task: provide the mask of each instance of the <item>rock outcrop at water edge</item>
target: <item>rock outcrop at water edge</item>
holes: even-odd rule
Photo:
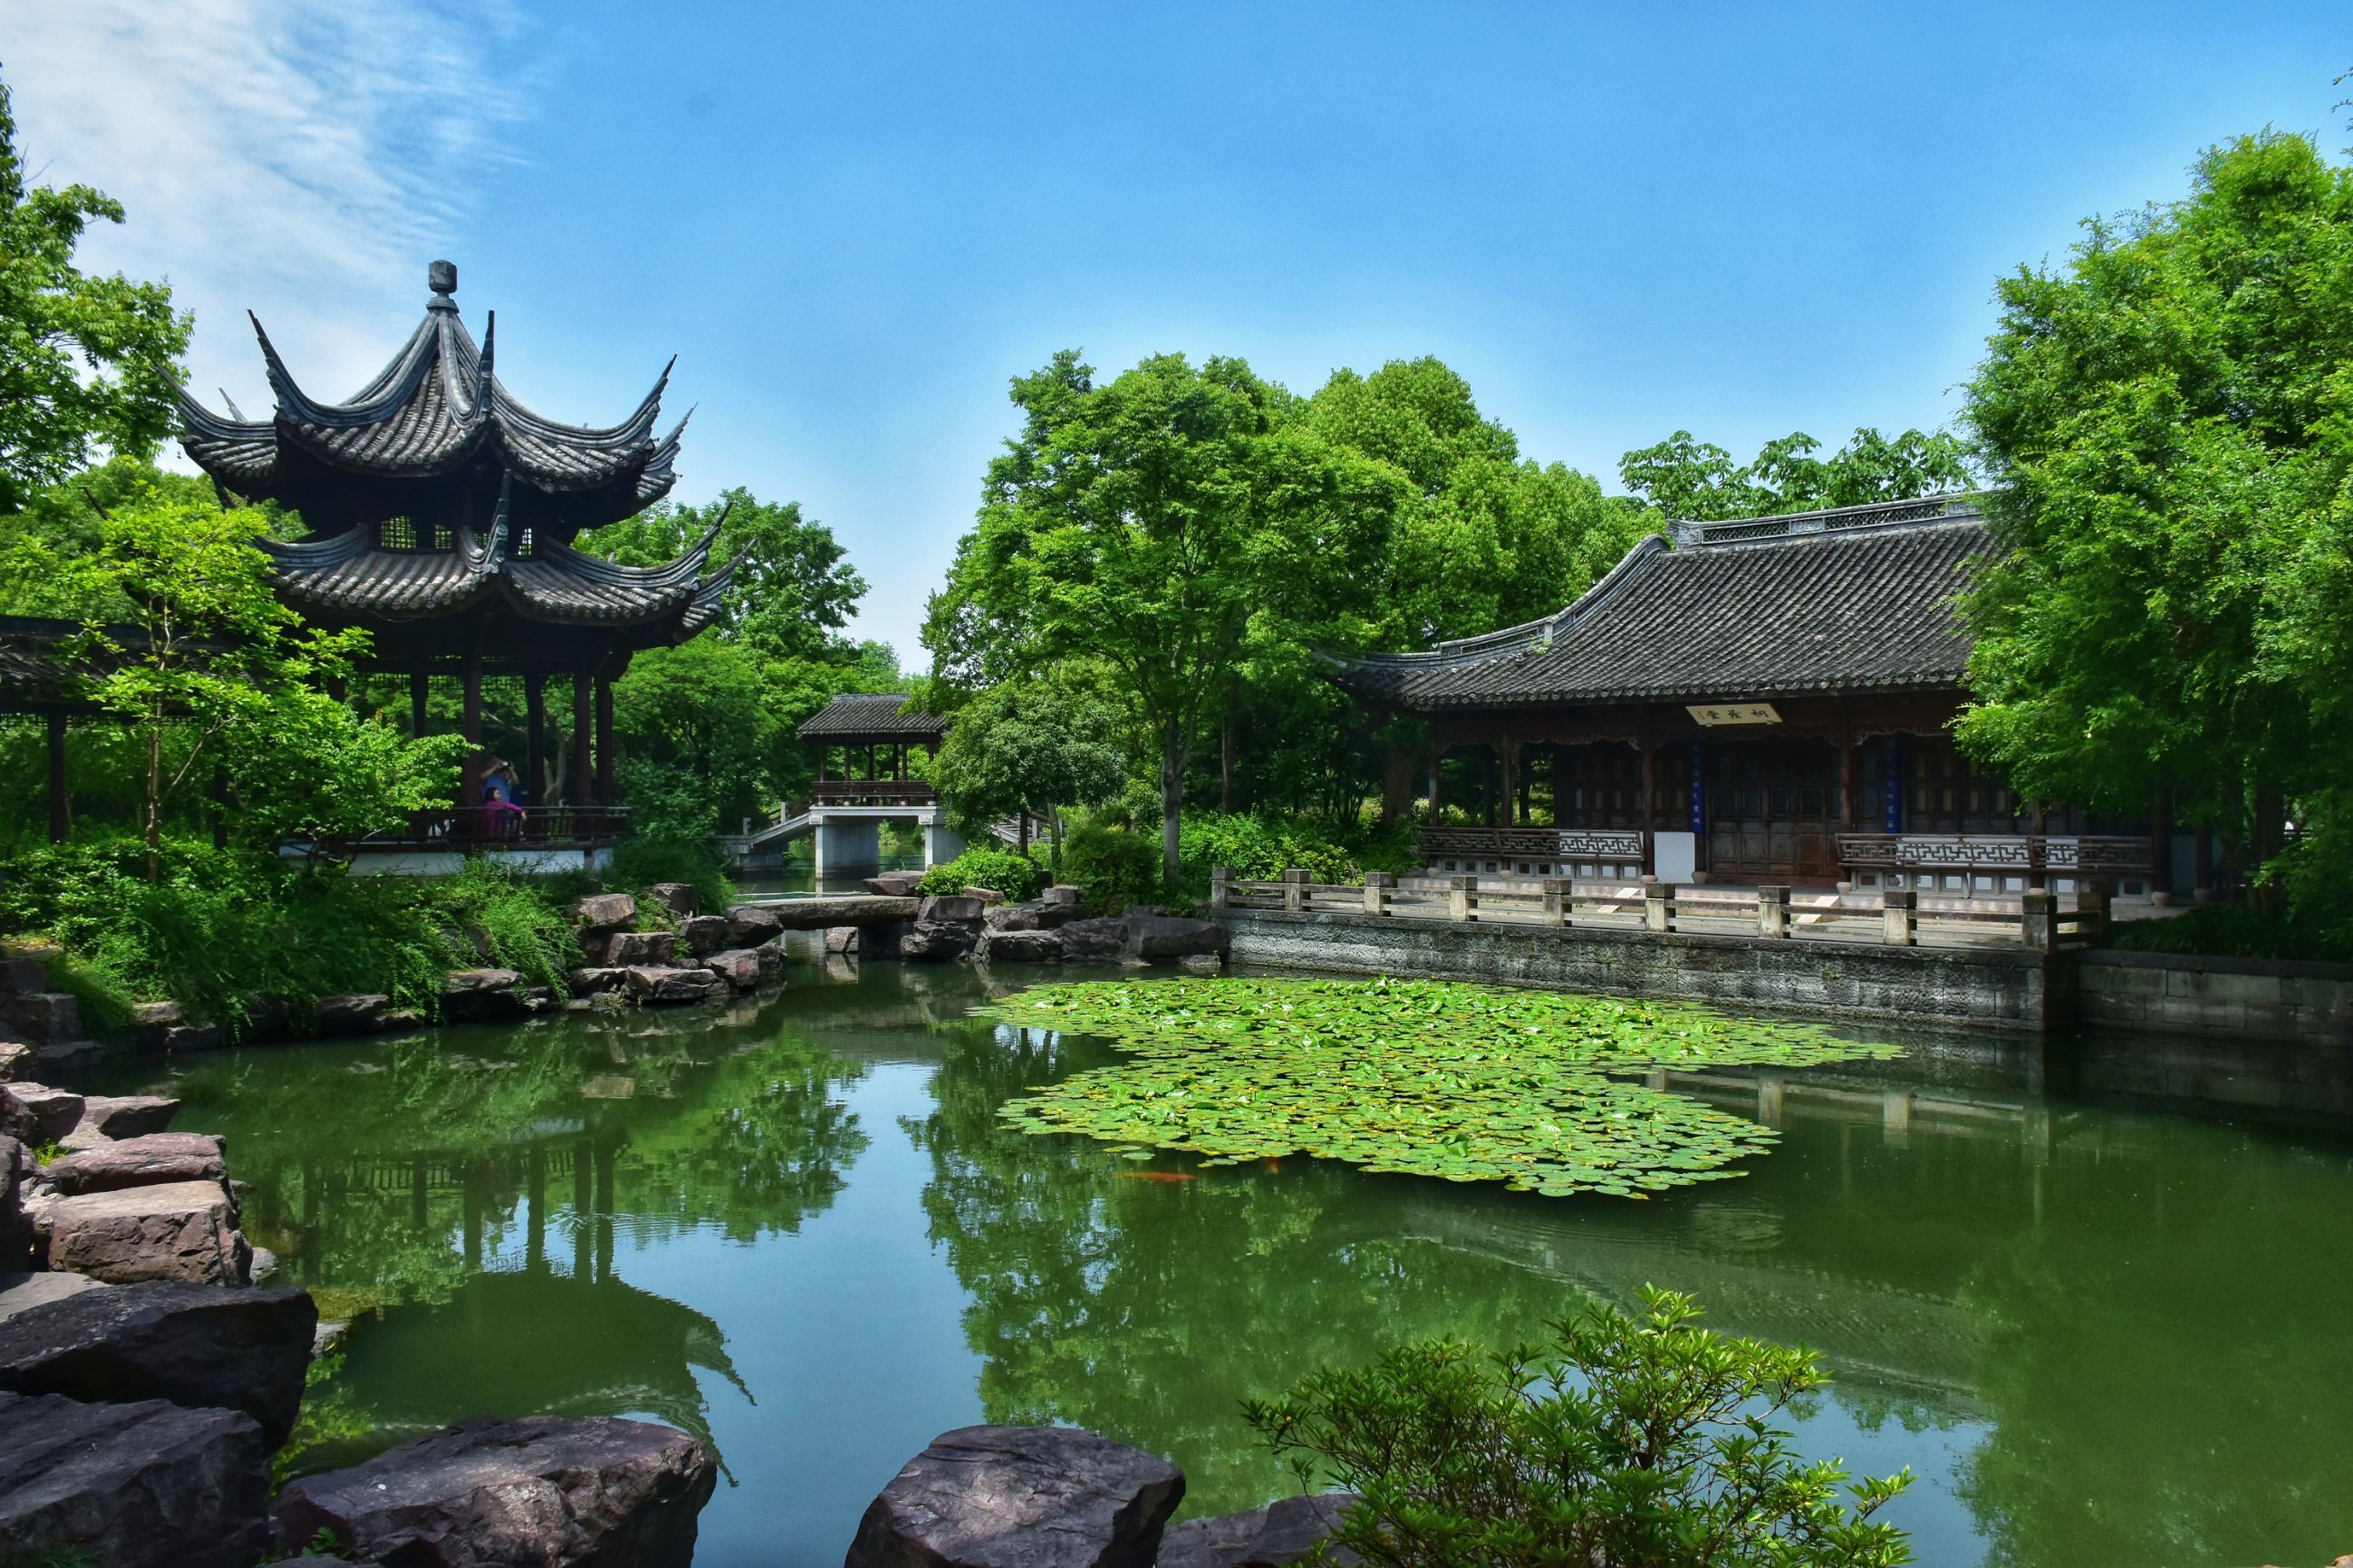
[[[1357,1500],[1352,1493],[1287,1497],[1259,1509],[1186,1521],[1169,1528],[1163,1537],[1156,1568],[1286,1568],[1309,1557],[1328,1537],[1345,1513]],[[1334,1548],[1330,1559],[1341,1568],[1362,1563],[1360,1556],[1344,1548]]]
[[[74,1547],[106,1568],[249,1568],[267,1551],[269,1480],[264,1436],[251,1416],[224,1409],[187,1409],[161,1400],[90,1405],[59,1396],[0,1394],[0,1559]]]
[[[577,1419],[541,1417],[516,1421],[474,1420],[398,1447],[359,1466],[295,1480],[281,1492],[273,1509],[280,1550],[300,1551],[325,1529],[353,1556],[405,1564],[533,1568],[688,1568],[692,1557],[699,1513],[715,1486],[716,1466],[700,1441],[669,1427],[613,1417]]]
[[[1077,1428],[980,1426],[944,1432],[899,1472],[868,1509],[846,1558],[845,1568],[1153,1568],[1166,1521],[1185,1492],[1183,1474],[1163,1458]]]
[[[80,1291],[0,1321],[0,1391],[21,1394],[58,1394],[86,1403],[130,1403],[159,1399],[187,1407],[231,1409],[253,1417],[271,1448],[287,1440],[301,1405],[318,1315],[308,1292],[290,1287],[250,1289],[166,1283],[148,1283]]]

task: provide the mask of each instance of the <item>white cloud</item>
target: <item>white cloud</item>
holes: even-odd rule
[[[38,183],[95,184],[124,204],[129,221],[92,231],[80,255],[84,267],[171,281],[178,304],[197,313],[190,383],[209,399],[225,384],[249,415],[269,403],[246,311],[256,310],[309,391],[340,399],[371,375],[424,304],[424,261],[447,252],[482,169],[503,157],[501,136],[525,107],[511,70],[518,26],[501,5],[448,9],[402,0],[0,0],[0,77],[11,88],[26,168]]]

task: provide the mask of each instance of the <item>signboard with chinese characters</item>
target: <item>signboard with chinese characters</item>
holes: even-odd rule
[[[1702,726],[1770,724],[1781,722],[1780,715],[1771,704],[1760,702],[1687,704],[1687,710],[1694,720]]]

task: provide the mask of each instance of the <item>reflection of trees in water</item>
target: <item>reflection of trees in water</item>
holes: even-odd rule
[[[1248,1506],[1286,1489],[1287,1479],[1239,1419],[1238,1400],[1284,1389],[1315,1365],[1359,1361],[1381,1342],[1449,1332],[1500,1340],[1535,1332],[1573,1300],[1558,1281],[1388,1233],[1362,1212],[1383,1205],[1381,1188],[1352,1172],[1299,1162],[1277,1173],[1254,1169],[1209,1171],[1196,1182],[1155,1183],[1088,1140],[1011,1134],[995,1118],[1007,1097],[1071,1069],[1073,1047],[1039,1034],[965,1025],[950,1032],[934,1089],[938,1110],[908,1129],[934,1163],[924,1201],[934,1236],[974,1300],[965,1318],[967,1340],[985,1359],[979,1394],[990,1421],[1072,1421],[1174,1456],[1188,1475],[1188,1511]]]
[[[394,1307],[356,1332],[335,1391],[347,1431],[357,1411],[382,1441],[474,1413],[647,1413],[709,1437],[698,1367],[741,1387],[716,1322],[619,1279],[614,1270],[617,1226],[640,1236],[709,1226],[738,1242],[794,1229],[830,1204],[869,1139],[834,1091],[865,1070],[792,1035],[709,1026],[585,1026],[577,1021],[456,1037],[483,1054],[470,1056],[428,1038],[391,1052],[342,1049],[248,1055],[227,1078],[194,1074],[187,1087],[208,1125],[229,1133],[237,1173],[251,1184],[247,1223],[333,1316]]]
[[[2061,1129],[2040,1172],[2041,1219],[1980,1256],[1959,1296],[1986,1333],[1979,1396],[1995,1429],[1972,1463],[1967,1490],[2000,1563],[2327,1562],[2353,1547],[2353,1441],[2348,1441],[2342,1395],[2353,1384],[2353,1339],[2346,1304],[2353,1237],[2347,1156],[2284,1148],[2263,1131],[2152,1119]]]

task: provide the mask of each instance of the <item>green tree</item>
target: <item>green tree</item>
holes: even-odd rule
[[[961,542],[947,588],[934,599],[924,637],[941,677],[956,685],[1092,654],[1113,671],[1158,751],[1164,871],[1176,879],[1186,766],[1206,715],[1216,711],[1261,616],[1352,640],[1363,637],[1364,606],[1399,497],[1394,470],[1330,445],[1295,417],[1295,401],[1236,359],[1212,358],[1197,368],[1179,354],[1155,355],[1102,387],[1072,351],[1012,385],[1025,426],[989,468],[976,527]]]
[[[846,561],[847,552],[827,525],[803,517],[798,502],[766,503],[737,486],[702,507],[661,501],[638,515],[581,535],[577,547],[627,565],[666,565],[716,528],[713,563],[740,558],[722,608],[718,632],[769,658],[809,657],[839,652],[844,632],[869,584]]]
[[[2267,132],[2212,148],[2199,161],[2187,198],[2114,221],[2094,220],[2063,268],[2023,268],[2000,284],[2001,320],[1965,409],[1997,489],[1986,503],[2005,549],[1965,604],[1978,637],[1969,672],[1975,700],[1957,729],[1966,748],[2006,771],[2024,795],[2139,812],[2160,783],[2170,785],[2184,818],[2217,826],[2251,873],[2274,862],[2291,811],[2314,821],[2316,846],[2344,831],[2345,779],[2353,776],[2347,705],[2353,574],[2353,170],[2330,166],[2304,137]]]
[[[1846,445],[1825,459],[1814,457],[1821,443],[1801,431],[1767,442],[1750,464],[1737,467],[1727,450],[1678,430],[1664,442],[1624,454],[1619,471],[1628,489],[1673,520],[1716,521],[1903,500],[1969,487],[1972,479],[1960,441],[1949,433],[1909,429],[1892,438],[1869,426],[1858,428]]]
[[[192,318],[172,310],[167,286],[85,274],[74,266],[74,252],[91,221],[122,222],[121,204],[88,185],[27,186],[8,90],[0,85],[0,515],[16,511],[36,493],[82,468],[100,447],[143,458],[171,427],[176,361],[186,346]]]
[[[1293,1458],[1303,1487],[1321,1476],[1359,1497],[1334,1529],[1334,1543],[1386,1568],[1492,1568],[1577,1563],[1673,1564],[1697,1568],[1882,1568],[1911,1560],[1903,1533],[1870,1517],[1907,1486],[1909,1475],[1854,1483],[1852,1508],[1841,1498],[1849,1479],[1837,1464],[1801,1462],[1772,1419],[1793,1400],[1825,1383],[1812,1352],[1719,1335],[1697,1326],[1697,1304],[1677,1292],[1647,1289],[1639,1317],[1599,1303],[1556,1324],[1552,1342],[1486,1356],[1462,1342],[1437,1341],[1390,1351],[1362,1370],[1316,1373],[1283,1399],[1246,1405],[1250,1420],[1278,1452]]]
[[[276,597],[259,542],[270,526],[263,513],[154,492],[99,510],[88,533],[67,549],[50,533],[31,530],[13,537],[0,554],[0,582],[34,582],[86,626],[78,648],[89,699],[122,721],[139,751],[140,830],[151,880],[174,800],[220,773],[242,806],[241,830],[273,851],[283,838],[358,836],[400,823],[409,811],[447,804],[459,743],[448,737],[412,742],[389,725],[359,720],[322,688],[348,672],[369,641],[364,631],[329,633],[308,627]]]
[[[1008,814],[1028,816],[1050,816],[1057,852],[1061,845],[1060,806],[1094,804],[1117,794],[1128,776],[1124,716],[1087,669],[1063,665],[1029,676],[1016,677],[978,692],[957,710],[945,742],[923,769],[952,816],[967,823],[983,823]]]

